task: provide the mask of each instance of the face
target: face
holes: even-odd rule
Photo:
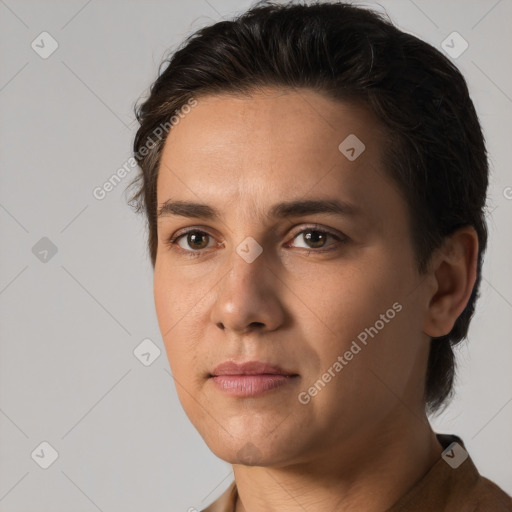
[[[291,464],[361,447],[368,439],[417,420],[410,411],[421,410],[424,374],[428,353],[428,338],[421,329],[428,293],[415,265],[405,200],[384,170],[381,155],[386,140],[377,120],[363,106],[330,100],[310,90],[278,90],[269,88],[245,97],[224,94],[197,98],[198,104],[171,130],[164,147],[158,176],[157,201],[162,213],[158,220],[158,247],[154,275],[154,294],[157,317],[181,403],[190,420],[215,454],[230,463],[269,466]],[[225,363],[263,363],[243,366],[218,365]]]

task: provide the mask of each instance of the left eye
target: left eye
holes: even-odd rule
[[[338,241],[341,241],[340,237],[337,236],[327,231],[314,228],[309,228],[299,232],[294,236],[294,240],[302,238],[303,242],[308,245],[298,246],[309,249],[313,249],[324,248],[327,240],[330,237]]]

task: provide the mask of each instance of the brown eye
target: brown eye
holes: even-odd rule
[[[324,246],[328,235],[324,232],[316,231],[311,230],[303,233],[303,238],[309,246],[315,248],[319,248]]]
[[[327,231],[314,228],[308,228],[301,231],[294,236],[294,240],[302,241],[304,245],[293,245],[297,247],[309,249],[321,249],[328,246],[333,244],[326,244],[329,238],[333,239],[336,241],[341,241],[341,238]]]
[[[195,231],[190,231],[179,236],[174,241],[178,246],[184,250],[191,250],[196,251],[204,249],[208,247],[209,239],[211,238],[210,235],[202,231],[194,230]]]

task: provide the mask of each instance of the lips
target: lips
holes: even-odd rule
[[[226,361],[215,368],[209,376],[210,380],[217,390],[233,397],[242,398],[255,397],[265,395],[270,392],[277,392],[278,389],[284,390],[289,389],[292,383],[296,383],[299,376],[295,373],[284,369],[279,366],[256,361],[252,361],[241,363],[236,363],[232,361]]]
[[[256,361],[252,361],[241,363],[236,363],[232,361],[227,361],[215,367],[210,376],[233,375],[273,375],[294,376],[298,374],[286,370],[276,365]]]

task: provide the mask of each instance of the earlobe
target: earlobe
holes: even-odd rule
[[[475,230],[472,226],[460,228],[446,239],[442,247],[437,250],[430,272],[437,285],[437,289],[430,298],[423,328],[423,332],[431,337],[438,337],[446,335],[451,331],[457,319],[467,305],[476,281],[478,250],[478,237]]]

